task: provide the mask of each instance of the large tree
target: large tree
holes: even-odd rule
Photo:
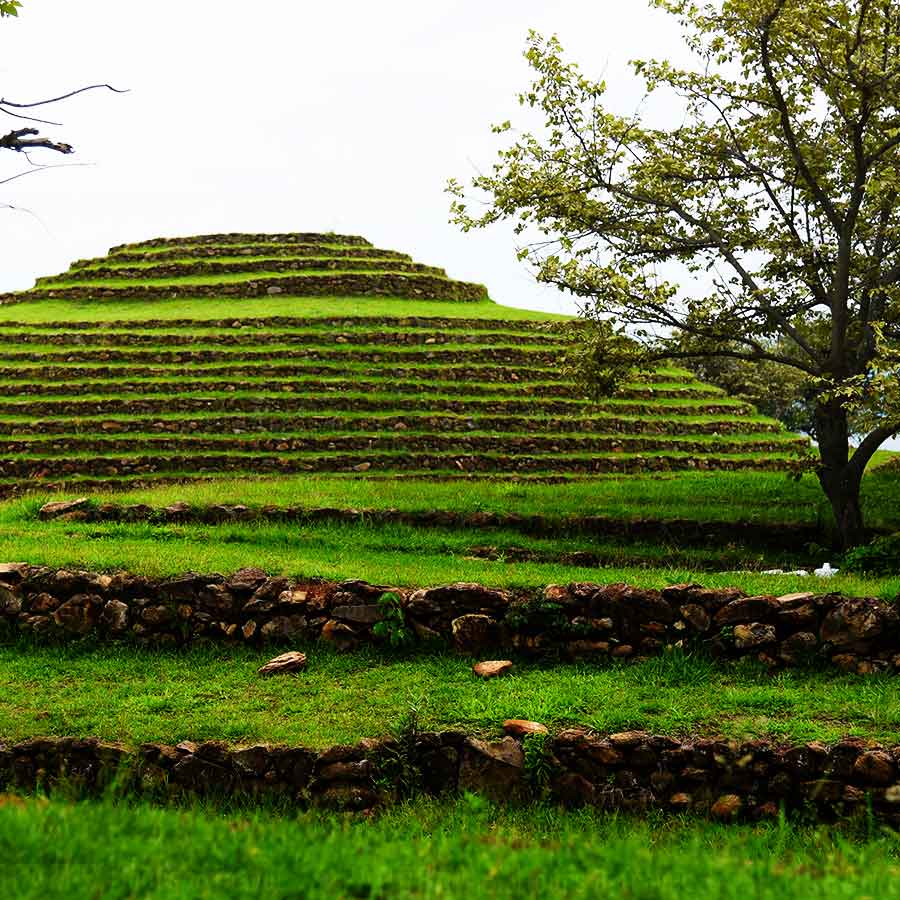
[[[605,103],[605,85],[584,77],[576,66],[564,60],[558,41],[532,34],[526,56],[536,75],[520,101],[540,114],[543,128],[512,137],[490,173],[473,179],[474,192],[488,207],[471,213],[469,190],[452,181],[454,220],[467,230],[509,218],[521,234],[535,233],[520,254],[534,264],[538,278],[579,295],[593,324],[586,366],[594,381],[610,389],[628,372],[670,360],[739,360],[779,367],[801,377],[803,396],[812,403],[820,483],[829,498],[843,545],[858,543],[864,534],[860,500],[860,479],[877,448],[900,428],[900,112],[900,0],[648,0],[678,17],[696,64],[684,70],[666,61],[637,61],[632,66],[650,94],[662,93],[677,108],[676,125],[653,124],[648,114],[618,115]],[[494,130],[510,134],[509,122]]]

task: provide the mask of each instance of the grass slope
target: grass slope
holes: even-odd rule
[[[243,474],[300,471],[307,465],[295,449],[276,459],[229,429],[217,431],[216,459],[199,443],[193,417],[200,414],[291,415],[294,435],[314,431],[320,439],[342,433],[361,412],[394,419],[388,429],[354,427],[355,446],[340,454],[314,444],[315,471],[445,474],[464,470],[505,476],[636,470],[651,462],[656,469],[788,467],[805,445],[739,402],[673,368],[600,404],[587,403],[560,371],[572,338],[560,317],[510,310],[476,297],[474,289],[392,251],[383,251],[352,235],[231,235],[151,241],[115,248],[105,260],[84,260],[0,308],[0,379],[6,387],[0,409],[0,432],[15,441],[0,451],[0,475],[6,484],[68,483],[82,475],[127,478],[208,474],[218,468]],[[163,450],[148,442],[130,441],[133,415],[164,417],[172,438]],[[322,292],[322,279],[335,278],[336,294],[348,274],[380,296],[296,297],[286,293]],[[599,434],[598,415],[613,425],[605,443],[579,444],[575,437],[583,426]],[[107,418],[113,420],[121,442],[113,448],[103,444]],[[53,443],[15,444],[42,433],[55,435]],[[67,442],[65,424],[77,419],[78,442]],[[334,414],[331,428],[312,420],[326,411]],[[642,442],[628,444],[633,420]],[[426,418],[444,418],[422,427]]]
[[[442,650],[395,656],[372,648],[342,655],[318,645],[303,646],[311,660],[308,670],[295,677],[260,679],[255,672],[275,651],[240,647],[198,647],[188,651],[150,651],[135,647],[45,646],[19,640],[0,646],[0,740],[14,741],[37,736],[90,735],[135,746],[146,741],[221,740],[234,744],[261,741],[319,748],[381,735],[400,725],[413,708],[423,730],[459,728],[486,736],[499,736],[505,718],[538,720],[554,730],[581,724],[607,734],[636,728],[678,736],[701,733],[740,739],[763,737],[793,743],[814,740],[833,741],[850,734],[896,744],[900,705],[892,676],[861,676],[797,669],[770,676],[755,663],[724,664],[675,652],[633,664],[541,664],[522,660],[508,677],[484,681],[471,674],[472,660]]]

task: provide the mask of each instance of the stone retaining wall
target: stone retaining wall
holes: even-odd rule
[[[320,639],[342,649],[385,639],[372,629],[379,622],[401,620],[404,637],[413,642],[451,642],[462,652],[483,655],[510,650],[526,654],[561,654],[569,658],[624,659],[655,654],[672,647],[702,648],[722,658],[756,657],[773,668],[810,662],[829,663],[862,674],[900,669],[900,619],[893,604],[882,600],[807,593],[748,597],[738,589],[708,589],[695,585],[675,585],[659,591],[612,584],[551,585],[543,591],[504,591],[473,584],[456,584],[415,590],[372,585],[358,580],[340,583],[299,582],[246,568],[228,577],[190,573],[161,581],[122,573],[110,575],[11,564],[0,567],[0,621],[26,632],[135,640],[155,644],[183,644],[199,640],[280,641]]]
[[[140,350],[128,351],[100,348],[91,350],[70,348],[64,351],[20,352],[0,355],[3,361],[33,362],[45,365],[52,362],[71,363],[119,362],[170,365],[174,363],[243,362],[272,362],[274,357],[278,360],[290,360],[347,362],[349,357],[355,363],[364,362],[405,363],[409,364],[424,363],[435,365],[478,361],[496,364],[549,367],[559,363],[558,353],[539,350],[477,346],[466,350],[403,350],[390,348],[378,351],[354,350],[351,356],[346,350],[304,349],[280,349],[276,351],[250,350],[233,351],[213,349],[205,350]],[[751,406],[729,406],[726,413],[749,413]]]
[[[185,246],[156,251],[152,253],[123,251],[104,257],[77,260],[71,264],[71,269],[79,269],[101,264],[108,264],[113,260],[117,262],[137,262],[174,260],[192,258],[214,259],[220,257],[297,257],[320,256],[324,253],[331,257],[358,258],[386,258],[412,262],[410,254],[370,247],[356,247],[352,246],[324,248],[315,244],[291,244],[280,246],[263,244],[255,245],[242,244],[230,247],[226,245],[206,246]]]
[[[351,417],[314,415],[304,416],[303,425],[310,430],[371,432],[383,430],[430,430],[442,433],[466,433],[474,430],[523,433],[596,434],[617,433],[663,435],[694,434],[698,433],[726,435],[756,432],[781,432],[778,423],[755,423],[740,419],[708,423],[703,426],[663,419],[632,420],[603,416],[565,419],[537,419],[513,416],[495,417],[474,416],[470,418],[412,413],[407,415],[389,415],[376,417],[356,416]],[[283,416],[265,414],[252,416],[232,415],[169,419],[130,417],[123,419],[107,416],[96,419],[38,419],[27,425],[31,433],[44,435],[62,433],[90,434],[123,432],[165,434],[184,434],[208,432],[245,433],[256,431],[292,432],[297,426],[296,420]],[[0,434],[20,435],[23,429],[21,423],[0,421]]]
[[[517,331],[534,331],[553,334],[565,333],[579,326],[578,322],[571,323],[519,320],[512,321],[500,319],[423,316],[401,316],[306,317],[277,316],[218,319],[159,319],[84,321],[48,321],[36,322],[2,321],[0,329],[17,329],[63,331],[156,330],[167,328],[213,329],[274,328],[318,328],[350,329],[360,327],[423,328],[441,330],[454,329],[462,331],[492,331],[502,328],[513,328]],[[667,376],[665,380],[680,380],[678,376]]]
[[[437,795],[468,791],[502,802],[554,801],[569,806],[644,813],[652,809],[691,812],[724,821],[775,819],[782,808],[825,820],[868,813],[892,825],[900,824],[899,749],[849,738],[830,746],[817,743],[789,746],[760,741],[733,743],[718,739],[680,739],[635,731],[603,736],[583,729],[570,729],[542,740],[540,773],[527,765],[522,738],[511,736],[491,742],[457,732],[411,733],[403,740],[364,740],[354,746],[337,746],[317,751],[301,747],[277,747],[261,744],[232,748],[219,743],[146,744],[135,750],[90,738],[39,738],[10,745],[0,742],[0,790],[52,790],[60,780],[84,793],[100,792],[115,782],[119,792],[167,800],[193,795],[280,801],[304,807],[311,805],[342,811],[374,810],[410,795]]]
[[[178,379],[153,381],[128,381],[131,372],[120,372],[113,380],[97,382],[69,379],[62,382],[24,382],[4,386],[3,394],[8,397],[36,397],[78,394],[95,394],[118,395],[131,393],[149,395],[237,392],[278,393],[346,392],[365,393],[389,390],[390,393],[423,395],[436,394],[445,396],[450,393],[493,398],[500,394],[515,398],[533,396],[566,399],[582,399],[577,387],[570,384],[522,384],[498,386],[489,384],[466,384],[450,383],[451,379],[437,383],[421,382],[404,382],[381,376],[372,381],[364,377],[327,380],[304,378],[296,380],[273,380],[260,378],[252,381],[239,380],[235,371],[219,380],[196,380],[187,376]],[[620,399],[662,400],[715,398],[720,395],[707,391],[691,389],[675,390],[644,388],[620,390],[616,396]]]
[[[0,440],[0,455],[93,453],[104,454],[143,452],[218,452],[271,454],[297,452],[391,452],[508,453],[540,454],[559,452],[561,443],[558,436],[485,435],[481,436],[425,434],[417,434],[406,431],[392,432],[381,426],[378,433],[354,436],[289,436],[270,438],[237,437],[203,438],[185,430],[178,437],[145,439],[128,436],[106,439],[102,437],[23,440]],[[665,451],[708,453],[786,453],[801,450],[809,445],[802,438],[792,441],[766,439],[729,441],[727,437],[710,442],[667,436],[664,441],[657,437],[587,437],[579,435],[568,438],[565,447],[568,453],[592,453]],[[304,423],[297,423],[298,430],[304,429]]]
[[[150,285],[121,287],[85,286],[49,289],[39,287],[26,292],[0,294],[0,304],[6,305],[27,300],[45,299],[68,300],[79,302],[110,300],[122,301],[135,300],[149,301],[162,299],[245,298],[265,297],[273,295],[331,297],[371,296],[423,300],[442,300],[462,302],[474,302],[488,299],[486,288],[482,285],[449,280],[428,275],[377,273],[371,275],[347,273],[326,275],[286,276],[216,284]]]
[[[109,249],[110,254],[134,249],[179,246],[200,246],[220,244],[252,244],[267,243],[271,244],[340,245],[371,247],[371,242],[361,236],[317,233],[221,233],[217,234],[201,235],[185,237],[159,237],[140,242],[117,245]]]
[[[88,269],[76,269],[56,275],[37,278],[36,283],[40,288],[62,282],[113,279],[132,279],[139,282],[154,278],[169,278],[240,273],[264,273],[315,270],[387,272],[398,272],[423,274],[446,278],[446,271],[441,268],[394,258],[390,259],[338,257],[328,258],[293,259],[289,258],[267,260],[263,262],[224,262],[194,261],[187,263],[172,262],[149,266],[117,266],[112,264],[115,258],[106,260],[105,264]],[[323,250],[321,256],[330,257],[329,251]]]
[[[268,456],[189,453],[166,455],[0,458],[0,477],[20,479],[62,479],[76,475],[109,477],[166,473],[200,473],[251,472],[255,474],[295,474],[314,472],[446,471],[454,469],[469,473],[557,474],[561,475],[685,471],[780,471],[801,470],[806,465],[802,459],[735,457],[711,455],[705,457],[625,456],[570,457],[457,453],[381,453],[374,452],[289,456],[274,454]]]
[[[142,333],[106,331],[71,335],[67,333],[48,334],[41,332],[16,332],[2,335],[3,343],[11,345],[29,344],[76,347],[97,346],[110,348],[136,346],[166,347],[193,346],[208,344],[243,347],[298,345],[319,346],[334,344],[357,346],[375,345],[402,346],[473,344],[494,347],[498,345],[549,346],[564,350],[559,334],[545,339],[541,335],[483,331],[470,334],[457,332],[413,331],[370,332],[360,331],[329,332],[314,330],[306,332],[279,332],[241,331],[211,334],[146,332]],[[705,394],[712,392],[721,396],[722,392],[706,387]],[[269,350],[269,358],[278,351]]]
[[[591,535],[628,541],[663,540],[682,546],[717,546],[739,537],[742,544],[787,550],[823,540],[821,530],[813,525],[778,524],[749,521],[704,521],[681,519],[625,519],[600,516],[553,516],[482,512],[465,513],[448,510],[403,510],[388,508],[279,507],[274,505],[253,507],[221,504],[198,506],[181,501],[162,508],[142,504],[97,503],[86,498],[49,502],[39,511],[40,519],[91,522],[139,522],[216,525],[244,522],[309,523],[326,521],[350,524],[368,523],[375,525],[401,524],[415,527],[463,529],[507,529],[531,536],[556,537],[567,534]]]
[[[0,415],[105,416],[203,411],[262,412],[268,413],[313,410],[374,412],[379,411],[421,411],[423,403],[415,399],[389,397],[385,399],[340,396],[328,397],[186,397],[160,399],[147,398],[95,400],[0,401]],[[526,415],[535,414],[563,416],[615,411],[623,415],[648,413],[647,402],[634,401],[611,404],[589,404],[583,401],[555,399],[543,400],[444,399],[436,397],[427,403],[431,412],[450,412],[462,415]],[[747,412],[744,406],[698,402],[696,409],[701,414],[715,415],[738,414]],[[653,405],[652,412],[661,416],[672,410],[663,403]],[[686,416],[692,408],[684,405],[678,407]]]

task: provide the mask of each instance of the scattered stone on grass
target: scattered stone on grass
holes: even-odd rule
[[[289,651],[274,658],[258,669],[258,674],[265,676],[294,673],[306,668],[307,662],[307,656],[303,653],[296,651]]]
[[[473,666],[473,672],[480,677],[485,679],[489,678],[502,676],[510,672],[514,666],[511,660],[491,660],[489,661],[481,661]]]
[[[505,734],[515,737],[523,737],[527,735],[544,734],[548,734],[549,730],[546,726],[538,722],[520,719],[509,719],[504,722],[503,726]]]

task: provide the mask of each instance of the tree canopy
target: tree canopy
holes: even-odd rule
[[[671,360],[735,360],[778,367],[790,373],[812,405],[820,458],[818,472],[845,544],[862,539],[859,481],[875,450],[900,427],[900,206],[900,0],[648,0],[678,18],[696,65],[682,70],[666,60],[639,60],[632,67],[651,96],[665,91],[680,113],[674,126],[659,126],[640,113],[622,116],[607,107],[605,83],[589,79],[564,58],[559,41],[532,33],[526,55],[536,77],[519,101],[541,114],[543,129],[514,135],[509,121],[494,130],[512,139],[490,172],[475,178],[468,189],[453,180],[453,220],[466,230],[512,219],[519,234],[534,236],[519,254],[533,264],[538,278],[582,297],[586,316],[594,322],[583,366],[587,379],[609,391],[628,373]],[[470,191],[488,200],[487,209],[471,212]],[[854,450],[851,432],[862,433]]]

